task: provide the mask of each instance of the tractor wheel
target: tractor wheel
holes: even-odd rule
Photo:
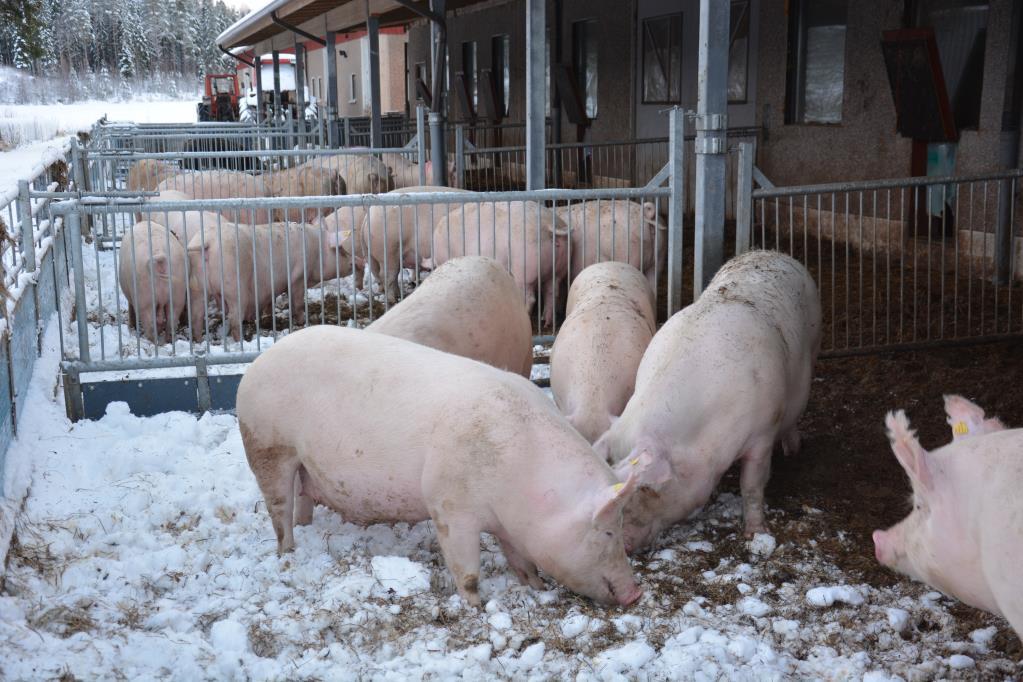
[[[199,103],[197,106],[197,117],[199,122],[206,122],[211,120],[210,112],[210,108],[209,104],[205,103]]]

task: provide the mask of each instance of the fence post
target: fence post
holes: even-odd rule
[[[76,189],[79,193],[91,191],[92,186],[86,149],[81,146],[77,136],[73,136],[71,139]],[[86,216],[84,226],[86,235],[91,235],[92,229],[91,216]]]
[[[455,187],[462,189],[465,187],[464,177],[465,165],[464,161],[465,145],[465,133],[463,124],[456,124],[455,149]]]
[[[25,273],[35,272],[36,266],[32,209],[30,197],[30,185],[29,180],[18,180],[18,202],[21,226],[21,251]]]
[[[419,183],[421,187],[427,185],[426,173],[425,136],[425,108],[422,104],[418,104],[416,108],[416,117],[418,165]]]
[[[200,415],[207,412],[211,409],[211,396],[207,364],[205,353],[201,352],[196,355],[197,401],[198,410]]]
[[[753,142],[740,142],[738,146],[739,155],[738,168],[736,206],[736,235],[735,254],[739,255],[749,250],[752,221],[752,194],[753,158]]]
[[[87,311],[84,283],[84,263],[82,251],[81,216],[81,208],[76,202],[67,216],[71,242],[72,256],[72,266],[74,270],[75,319],[76,319],[79,342],[79,360],[86,363],[91,361],[89,347]]]
[[[667,313],[669,317],[682,308],[683,237],[684,193],[685,188],[684,165],[684,130],[685,112],[677,106],[670,110],[670,120],[669,161],[671,170],[669,181],[670,191],[668,225],[667,292]]]
[[[343,139],[342,146],[347,147],[352,146],[352,142],[351,121],[350,117],[345,117],[343,120]]]
[[[65,405],[67,417],[73,422],[77,422],[84,417],[84,403],[79,370],[75,367],[66,367],[63,372],[64,376],[63,378],[65,401]]]

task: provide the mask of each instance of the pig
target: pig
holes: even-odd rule
[[[587,266],[600,261],[618,261],[627,263],[646,274],[651,290],[656,290],[658,268],[667,252],[666,228],[659,220],[655,204],[651,202],[640,203],[626,200],[590,200],[559,207],[558,214],[571,231],[571,276],[573,280]]]
[[[344,181],[338,175],[327,168],[303,165],[266,174],[264,184],[268,196],[277,197],[328,196],[341,195],[345,193]],[[278,212],[274,219],[302,222],[312,222],[328,211],[316,206],[310,206],[303,209],[294,208]]]
[[[354,153],[312,157],[298,168],[326,169],[337,176],[344,185],[348,194],[375,194],[387,192],[394,188],[394,182],[389,167],[371,153]],[[345,151],[368,152],[367,148],[351,148]]]
[[[569,290],[565,321],[557,334],[550,356],[550,385],[556,403],[568,420],[587,441],[593,443],[611,426],[611,422],[621,414],[633,392],[640,361],[656,330],[656,318],[652,291],[642,273],[626,263],[602,262],[587,267],[574,280]]]
[[[221,303],[228,331],[236,341],[241,341],[243,321],[258,320],[264,311],[272,311],[273,302],[278,295],[289,292],[291,316],[301,324],[305,321],[304,308],[305,294],[308,287],[337,277],[351,268],[350,257],[342,246],[349,235],[325,232],[312,225],[288,222],[254,226],[228,223],[206,233],[202,239],[193,238],[187,246],[191,269],[200,282],[206,282],[201,300],[211,296]],[[197,305],[192,308],[192,333],[201,335],[204,325],[204,306]]]
[[[762,497],[768,477],[773,446],[780,440],[787,454],[799,450],[797,422],[807,404],[814,363],[820,347],[821,311],[817,287],[805,267],[790,257],[773,251],[752,251],[732,259],[721,268],[695,303],[673,315],[654,336],[637,370],[635,391],[621,415],[595,445],[595,450],[613,462],[622,477],[640,453],[650,454],[656,466],[649,468],[652,480],[640,479],[641,492],[626,509],[626,544],[635,551],[647,545],[660,530],[686,518],[708,500],[722,475],[737,461],[741,463],[740,483],[746,536],[766,531]]]
[[[903,410],[888,413],[885,421],[892,451],[911,481],[913,508],[909,515],[893,528],[873,532],[875,556],[881,564],[970,604],[1006,618],[1018,636],[1023,640],[1023,572],[1023,497],[1018,494],[1023,485],[1023,429],[1002,430],[959,440],[929,452],[920,445]]]
[[[1006,429],[1003,423],[997,418],[985,418],[984,410],[970,401],[959,395],[945,395],[943,398],[947,421],[951,428],[953,435],[953,440],[958,440],[964,437],[982,435]]]
[[[419,165],[411,160],[408,155],[396,153],[381,153],[381,160],[391,171],[395,189],[416,187],[421,186],[419,180]],[[431,181],[432,177],[427,173],[425,181],[428,185]]]
[[[460,595],[472,605],[480,606],[480,532],[494,534],[518,580],[535,588],[543,588],[537,567],[572,590],[600,602],[632,605],[641,595],[623,547],[621,510],[633,493],[647,458],[637,463],[637,471],[623,484],[566,421],[543,392],[522,376],[402,339],[355,329],[321,325],[291,333],[259,356],[245,372],[237,393],[237,416],[247,459],[265,499],[281,555],[294,549],[293,523],[310,524],[316,502],[329,507],[353,524],[434,521],[443,557]]]
[[[366,250],[363,254],[376,280],[382,285],[387,299],[391,302],[396,301],[399,291],[399,280],[402,267],[413,268],[424,258],[431,256],[435,221],[453,209],[455,205],[420,204],[401,206],[371,206],[367,212],[368,218],[359,230],[361,246]],[[400,194],[431,192],[463,192],[454,188],[430,186],[412,186],[394,190],[389,193]]]
[[[160,183],[180,172],[176,165],[170,162],[151,159],[141,159],[130,166],[127,178],[126,189],[131,192],[154,191]]]
[[[473,254],[493,257],[508,268],[525,297],[527,309],[533,308],[539,283],[543,301],[544,323],[553,324],[557,285],[567,274],[568,235],[563,223],[548,209],[533,201],[512,201],[508,202],[480,202],[457,206],[435,224],[432,258],[423,259],[422,266],[428,269],[439,266],[450,258]]]
[[[367,331],[402,338],[440,350],[476,360],[530,378],[532,366],[532,326],[521,293],[510,274],[496,261],[482,256],[466,256],[448,261],[433,272],[407,297],[366,328]]]
[[[137,223],[124,233],[118,253],[118,282],[128,302],[127,310],[129,326],[137,328],[141,334],[154,343],[162,343],[172,338],[186,303],[186,256],[184,247],[170,231],[158,223],[148,221]]]
[[[181,173],[165,180],[158,185],[157,191],[176,190],[184,193],[191,199],[250,198],[267,197],[266,186],[262,178],[238,171],[213,170]],[[269,222],[269,213],[266,209],[236,208],[226,208],[220,213],[229,220],[252,224],[264,224]]]
[[[366,246],[363,242],[363,232],[362,227],[366,218],[366,207],[361,206],[343,206],[312,223],[321,227],[329,234],[333,234],[336,242],[338,235],[345,234],[345,239],[340,242],[350,257],[353,265],[354,285],[356,289],[364,289],[364,276],[366,265]],[[347,276],[350,271],[341,271],[338,276]]]

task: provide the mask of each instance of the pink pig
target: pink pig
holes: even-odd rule
[[[633,393],[637,370],[656,328],[653,294],[642,273],[628,264],[619,262],[602,262],[587,267],[573,282],[569,291],[565,321],[555,339],[550,358],[550,384],[556,403],[576,429],[590,442],[595,442],[621,413]]]
[[[522,376],[405,340],[359,330],[322,325],[291,333],[257,358],[246,371],[237,393],[238,422],[248,461],[266,501],[281,553],[294,549],[293,523],[311,524],[314,504],[323,503],[354,524],[434,521],[441,550],[461,596],[473,605],[480,605],[480,532],[487,532],[497,537],[508,563],[521,582],[541,589],[537,567],[574,591],[601,602],[629,605],[641,596],[623,547],[622,508],[632,495],[646,458],[624,485],[564,419],[544,393]]]
[[[467,256],[450,260],[433,272],[407,297],[366,328],[365,330],[402,338],[530,377],[533,359],[531,322],[514,280],[502,266],[488,257]]]
[[[1005,617],[1018,635],[1023,638],[1023,509],[1023,429],[997,431],[956,441],[929,452],[920,445],[903,410],[887,414],[886,423],[892,450],[909,477],[913,491],[913,509],[903,521],[886,531],[878,530],[872,534],[878,562],[912,578],[928,584],[971,605]]]
[[[128,324],[138,329],[140,333],[154,343],[166,342],[173,335],[186,303],[186,256],[184,246],[167,228],[155,222],[139,222],[125,232],[118,250],[118,279],[120,287],[128,302]]]
[[[732,259],[721,268],[695,303],[671,317],[654,336],[637,371],[635,391],[622,414],[594,447],[616,464],[620,476],[626,476],[638,455],[647,452],[662,466],[651,469],[654,480],[640,479],[641,492],[626,509],[626,542],[633,550],[644,546],[662,529],[684,519],[708,500],[721,477],[736,461],[741,463],[740,484],[746,535],[765,531],[763,496],[775,444],[780,441],[787,453],[799,449],[797,423],[808,401],[813,366],[820,346],[821,311],[816,284],[803,265],[788,256],[774,251],[753,251]]]
[[[954,441],[964,437],[982,435],[1006,429],[998,418],[985,418],[984,410],[964,397],[957,395],[946,395],[943,399],[948,423],[952,430]]]
[[[438,218],[433,237],[432,258],[423,259],[423,268],[437,267],[450,258],[466,255],[481,255],[493,258],[507,267],[524,295],[527,309],[531,309],[536,299],[538,284],[543,298],[544,323],[553,323],[557,284],[567,276],[568,233],[562,221],[549,209],[533,201],[512,201],[508,202],[478,202],[456,205],[446,216]]]

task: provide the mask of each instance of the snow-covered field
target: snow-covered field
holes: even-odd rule
[[[11,680],[64,679],[402,679],[416,678],[735,679],[1019,679],[1023,666],[991,649],[1002,622],[992,618],[972,631],[962,633],[952,612],[956,604],[921,585],[904,582],[886,590],[850,582],[817,546],[847,542],[840,528],[825,527],[817,510],[806,508],[797,517],[774,511],[768,515],[775,534],[744,543],[739,533],[741,506],[735,495],[721,493],[695,520],[666,535],[655,548],[633,562],[646,592],[639,605],[626,609],[598,607],[551,584],[543,593],[516,585],[495,542],[484,538],[484,611],[469,609],[454,596],[430,524],[358,527],[319,507],[312,526],[296,529],[296,553],[280,559],[266,509],[246,462],[235,418],[228,415],[134,417],[116,403],[99,422],[68,423],[55,385],[56,333],[50,328],[19,438],[9,453],[7,485],[31,484],[0,598],[0,677]]]
[[[53,147],[60,148],[65,137],[90,128],[98,119],[105,115],[111,120],[123,120],[141,122],[187,122],[195,120],[196,99],[182,100],[142,100],[123,102],[108,102],[98,101],[69,104],[31,105],[0,105],[0,195],[8,190]]]

